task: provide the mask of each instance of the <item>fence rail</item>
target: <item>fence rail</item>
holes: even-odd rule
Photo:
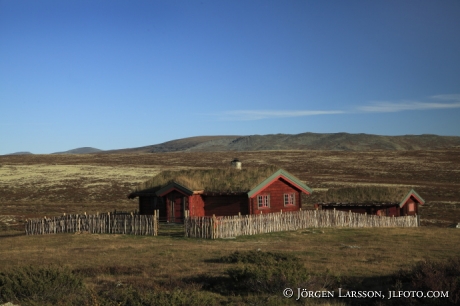
[[[67,233],[84,232],[102,234],[120,234],[143,235],[149,235],[158,236],[158,211],[155,211],[153,215],[142,215],[131,213],[116,214],[106,213],[91,215],[70,214],[57,217],[27,220],[25,226],[25,231],[26,235],[54,234],[61,233]]]
[[[419,226],[419,216],[389,217],[331,210],[305,210],[303,211],[272,213],[256,215],[252,215],[219,217],[186,217],[184,223],[185,237],[203,238],[207,239],[230,238],[243,235],[251,235],[274,232],[297,230],[297,229],[327,227],[415,227]]]

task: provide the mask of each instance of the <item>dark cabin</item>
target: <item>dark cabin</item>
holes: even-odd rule
[[[282,169],[271,167],[241,168],[241,162],[233,160],[231,168],[199,170],[165,171],[139,186],[137,190],[128,195],[129,199],[139,198],[139,213],[144,214],[151,214],[158,208],[160,221],[177,222],[182,222],[187,209],[190,216],[223,216],[255,214],[285,211],[295,211],[301,208],[301,193],[311,194],[311,189],[293,175]]]
[[[316,208],[321,209],[334,209],[344,211],[350,211],[358,213],[364,213],[382,216],[397,216],[419,215],[419,206],[425,203],[422,197],[412,189],[408,188],[392,187],[356,187],[354,188],[332,188],[322,195],[318,195]]]

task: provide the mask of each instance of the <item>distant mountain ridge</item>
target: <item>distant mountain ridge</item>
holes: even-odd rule
[[[22,152],[18,152],[7,154],[5,155],[32,155],[33,153],[26,151],[20,151]]]
[[[83,154],[94,153],[103,152],[103,150],[91,147],[80,147],[82,148],[78,148],[66,151],[60,152],[56,152],[51,154]]]
[[[83,147],[51,154],[79,154],[102,153],[106,154],[117,153],[155,153],[178,152],[202,152],[225,151],[254,151],[277,150],[324,150],[349,151],[394,150],[432,150],[437,149],[460,148],[460,136],[441,136],[429,134],[416,135],[386,136],[367,134],[329,133],[308,133],[297,134],[276,134],[239,136],[235,135],[229,136],[200,136],[184,138],[153,145],[133,148],[110,150],[102,150],[91,147]],[[34,154],[29,152],[17,152],[8,155]]]
[[[460,148],[460,137],[456,136],[442,136],[427,134],[419,135],[385,136],[366,134],[332,133],[328,134],[322,133],[304,133],[300,134],[277,134],[261,135],[239,136],[202,136],[185,138],[148,146],[118,150],[103,151],[102,153],[148,153],[171,152],[201,152],[224,151],[252,151],[275,150],[329,150],[352,151],[389,150],[422,150],[435,149]]]

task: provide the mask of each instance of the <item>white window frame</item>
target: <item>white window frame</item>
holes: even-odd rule
[[[295,193],[285,193],[283,197],[284,201],[284,206],[294,206],[296,205],[295,198]]]
[[[270,195],[265,194],[263,195],[259,195],[257,196],[257,200],[258,208],[261,209],[270,208]]]

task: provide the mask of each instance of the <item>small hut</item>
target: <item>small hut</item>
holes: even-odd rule
[[[279,169],[272,166],[265,167],[245,168],[230,167],[222,169],[168,171],[162,172],[148,181],[143,183],[133,192],[129,194],[128,198],[133,199],[139,196],[139,213],[144,214],[151,214],[158,208],[160,220],[172,222],[182,222],[186,210],[192,216],[228,216],[242,214],[255,214],[284,211],[292,211],[301,209],[301,194],[311,194],[312,190],[297,178],[283,169]]]
[[[415,215],[419,214],[419,206],[424,204],[425,202],[421,196],[411,188],[393,187],[351,187],[349,188],[331,188],[325,193],[317,195],[315,207],[319,209],[334,209],[344,211],[350,211],[358,213],[364,213],[385,216],[398,216]]]
[[[231,166],[235,168],[236,169],[237,169],[241,170],[242,164],[239,160],[238,158],[234,158],[231,163]]]

